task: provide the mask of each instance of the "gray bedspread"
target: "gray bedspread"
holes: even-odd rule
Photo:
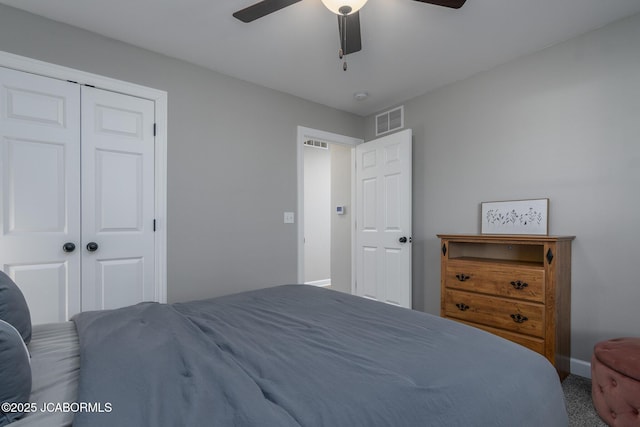
[[[75,415],[74,427],[125,426],[349,426],[493,426],[566,426],[568,422],[561,386],[555,370],[542,356],[498,337],[458,323],[416,311],[399,308],[334,291],[302,285],[287,285],[207,300],[173,304],[144,303],[118,310],[82,313],[74,317],[81,345],[81,367],[78,402],[110,404],[111,412],[82,412]]]

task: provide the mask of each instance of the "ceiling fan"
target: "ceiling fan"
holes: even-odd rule
[[[340,38],[340,49],[339,54],[341,58],[346,55],[362,50],[359,11],[368,0],[321,0],[326,7],[338,16],[338,23]],[[302,0],[263,0],[248,7],[233,13],[233,16],[243,22],[248,23],[301,1]],[[424,3],[458,9],[463,6],[466,0],[414,0]],[[346,72],[346,61],[343,66]]]

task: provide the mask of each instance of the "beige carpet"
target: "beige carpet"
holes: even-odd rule
[[[598,416],[593,406],[591,396],[591,381],[590,379],[574,375],[569,375],[562,383],[569,419],[569,427],[608,427]]]

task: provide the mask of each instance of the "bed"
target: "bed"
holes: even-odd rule
[[[32,386],[30,401],[36,404],[37,410],[9,425],[13,427],[23,426],[36,427],[62,427],[71,426],[73,418],[73,411],[55,411],[56,407],[46,411],[41,410],[43,404],[50,403],[77,402],[77,387],[80,370],[80,358],[78,336],[74,323],[70,321],[66,322],[38,325],[33,326],[32,339],[28,346],[31,356]]]
[[[568,422],[560,381],[554,368],[544,357],[514,343],[460,323],[334,291],[305,285],[286,285],[206,300],[171,304],[144,303],[122,309],[80,313],[70,322],[34,327],[31,343],[33,382],[31,401],[39,405],[49,402],[76,402],[75,412],[30,413],[10,426],[87,426],[314,426],[566,426]]]

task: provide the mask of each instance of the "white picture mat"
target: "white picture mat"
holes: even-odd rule
[[[481,205],[481,234],[525,234],[548,235],[548,209],[549,199],[545,198],[543,199],[520,200],[508,201],[484,202]]]

